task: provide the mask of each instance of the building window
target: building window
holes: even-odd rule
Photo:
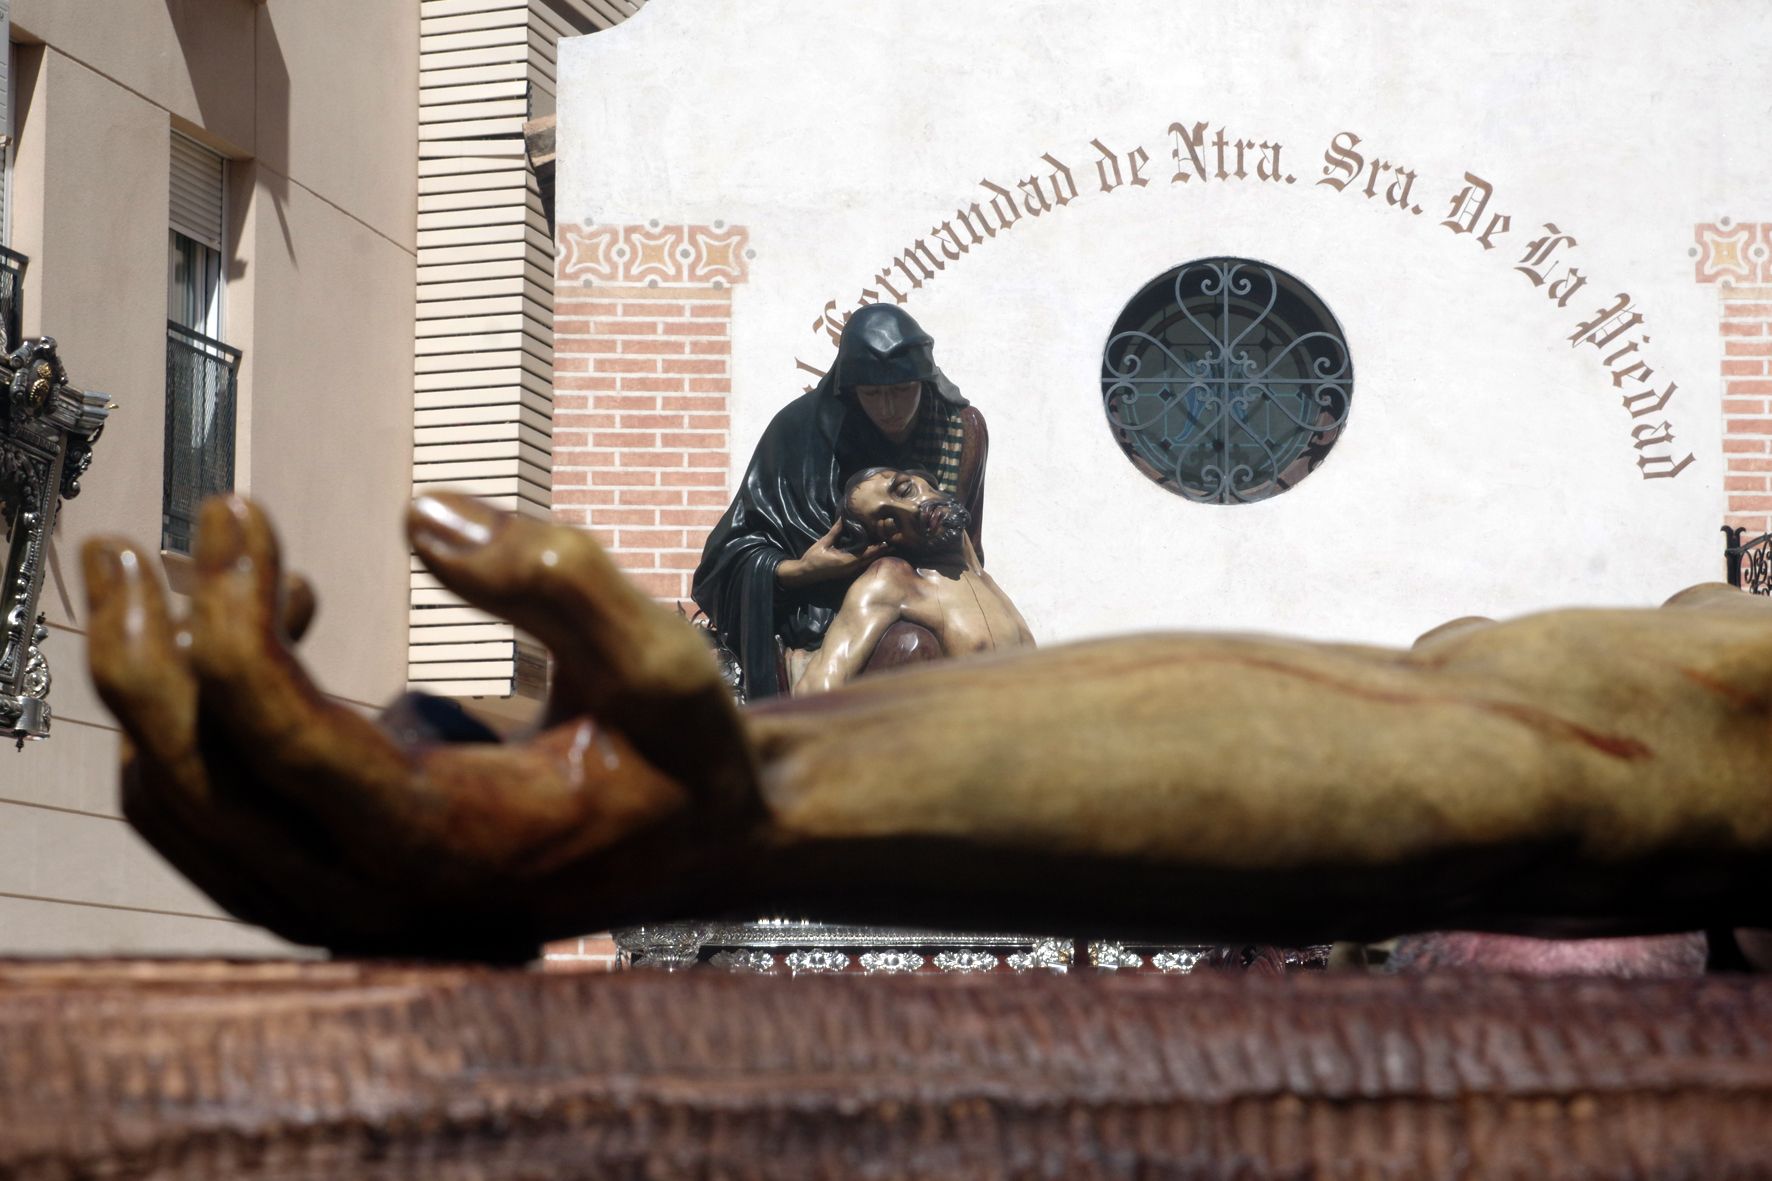
[[[1101,377],[1105,412],[1114,437],[1133,465],[1155,482],[1190,501],[1219,504],[1249,503],[1287,492],[1321,463],[1349,420],[1353,376],[1351,359],[1339,325],[1320,299],[1303,282],[1277,268],[1242,258],[1217,257],[1189,262],[1151,281],[1130,301],[1116,323],[1104,351]]]
[[[0,142],[0,203],[0,245],[12,243],[10,218],[11,214],[16,135],[14,128],[16,61],[11,41],[10,0],[0,0]],[[17,345],[17,337],[9,337],[9,347]]]
[[[11,212],[16,140],[14,124],[16,62],[10,38],[10,0],[0,0],[0,244],[11,243]],[[0,350],[8,353],[19,345],[22,334],[22,283],[29,258],[5,245],[0,245],[0,330],[4,335]]]
[[[189,237],[177,230],[169,232],[168,287],[168,319],[192,331],[215,337],[221,335],[221,254],[219,250]]]
[[[0,246],[0,329],[4,334],[4,341],[0,343],[0,351],[9,352],[18,347],[22,337],[22,317],[23,279],[29,260],[25,254]]]
[[[234,477],[235,407],[240,351],[223,340],[223,162],[218,155],[175,133],[172,142],[171,195],[168,265],[167,386],[162,549],[189,553],[197,507],[207,495],[232,490]]]

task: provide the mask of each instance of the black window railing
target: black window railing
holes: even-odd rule
[[[1733,527],[1725,525],[1721,528],[1725,536],[1725,561],[1726,579],[1730,585],[1757,594],[1765,595],[1772,594],[1772,533],[1761,534],[1744,541],[1745,527]]]
[[[197,510],[204,497],[233,489],[237,376],[242,351],[173,322],[167,322],[167,384],[162,549],[189,554]]]
[[[29,260],[25,254],[0,246],[0,328],[5,332],[4,351],[8,352],[17,348],[22,338],[23,279]]]

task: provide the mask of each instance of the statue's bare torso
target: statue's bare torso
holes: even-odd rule
[[[832,689],[852,679],[863,666],[887,628],[902,620],[925,628],[933,634],[947,657],[980,654],[1033,646],[1033,636],[1016,607],[984,569],[968,539],[957,554],[940,559],[880,558],[853,583],[820,651],[814,657],[795,689],[796,695]]]
[[[989,574],[975,564],[955,566],[918,565],[894,557],[875,563],[881,577],[903,596],[902,618],[933,631],[949,656],[995,651],[1033,645],[1033,638],[1022,616]]]

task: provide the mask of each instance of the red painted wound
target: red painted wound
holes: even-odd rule
[[[1766,712],[1768,704],[1766,699],[1762,696],[1729,684],[1709,675],[1690,668],[1682,668],[1678,671],[1692,682],[1730,701],[1741,708],[1758,712]]]
[[[1232,657],[1234,662],[1328,685],[1351,695],[1388,704],[1441,704],[1467,707],[1505,717],[1546,734],[1578,741],[1608,756],[1632,761],[1652,757],[1652,749],[1638,740],[1622,736],[1602,733],[1544,710],[1526,704],[1443,694],[1409,693],[1360,685],[1314,671],[1274,661],[1248,657]]]

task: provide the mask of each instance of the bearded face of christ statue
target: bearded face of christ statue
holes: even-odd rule
[[[873,467],[851,478],[845,497],[845,517],[854,540],[891,545],[894,550],[908,554],[938,557],[958,554],[971,516],[956,498],[936,488],[925,472]]]

